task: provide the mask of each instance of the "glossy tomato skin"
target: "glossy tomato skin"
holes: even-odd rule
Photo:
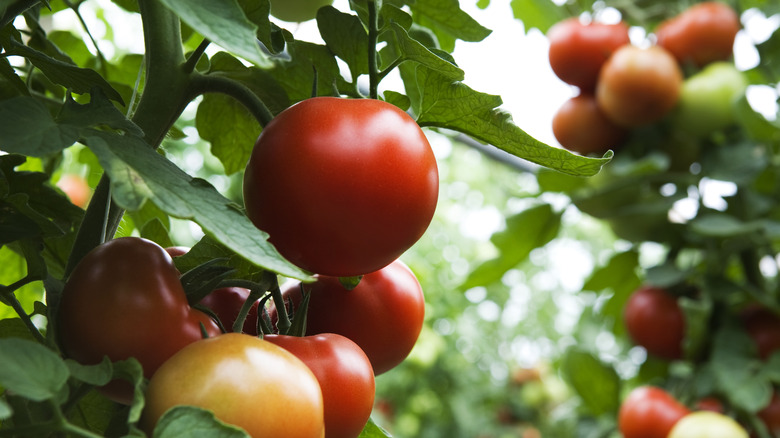
[[[740,28],[739,18],[735,11],[725,3],[717,2],[702,2],[694,5],[677,16],[664,21],[656,30],[657,44],[672,53],[681,64],[691,64],[700,67],[715,61],[727,60],[732,56],[735,37]]]
[[[85,364],[99,363],[105,356],[114,361],[135,357],[142,364],[145,377],[150,377],[161,364],[183,347],[202,338],[200,327],[202,323],[209,336],[220,335],[219,327],[203,313],[190,307],[179,279],[179,274],[165,250],[154,242],[137,237],[124,237],[109,241],[95,248],[80,261],[66,282],[62,294],[59,311],[59,335],[64,352],[68,357]]]
[[[244,199],[248,216],[258,228],[269,233],[269,239],[284,257],[300,267],[317,274],[342,277],[362,275],[382,268],[394,260],[421,237],[431,221],[438,198],[438,172],[435,157],[423,132],[412,118],[395,106],[375,99],[347,99],[318,96],[296,104],[277,115],[262,132],[252,152],[244,177]]]
[[[671,394],[660,388],[652,386],[641,386],[633,390],[622,403],[618,415],[618,427],[624,438],[666,438],[670,431],[679,420],[690,413],[688,409],[674,398]]]
[[[402,261],[398,260],[381,270],[365,275],[354,289],[346,290],[338,279],[333,277],[319,277],[316,282],[303,286],[310,294],[306,334],[335,333],[351,339],[365,352],[372,364],[375,375],[379,375],[395,367],[405,359],[414,347],[422,328],[425,310],[423,290],[412,272]],[[288,301],[299,303],[301,299],[301,284],[293,284],[284,288],[283,293]],[[271,309],[271,319],[275,319],[275,310]]]
[[[595,154],[603,154],[608,150],[618,148],[627,135],[627,130],[613,123],[603,112],[598,105],[594,96],[587,94],[581,94],[567,100],[559,109],[554,116],[552,122],[553,133],[558,141],[564,148],[582,155]]]
[[[370,361],[359,346],[344,336],[331,333],[302,337],[279,335],[265,335],[264,339],[289,351],[304,362],[312,371],[317,378],[322,391],[324,410],[325,438],[354,438],[358,437],[368,421],[372,411],[375,395],[375,380]]]
[[[733,419],[723,414],[710,411],[697,411],[689,414],[682,418],[673,428],[668,435],[668,438],[748,438],[748,432]]]
[[[683,73],[674,57],[661,47],[655,46],[644,48],[626,44],[614,52],[601,69],[596,92],[596,97],[599,105],[610,120],[623,127],[631,128],[651,124],[660,120],[676,106],[683,81]]]
[[[314,374],[302,361],[286,350],[262,339],[244,334],[230,333],[218,337],[200,340],[182,349],[162,365],[150,379],[146,394],[146,404],[142,418],[142,426],[150,437],[159,418],[170,408],[180,405],[191,405],[213,411],[217,418],[227,423],[241,427],[253,437],[319,438],[324,436],[323,403],[321,390]]]
[[[559,22],[552,26],[547,34],[550,45],[548,57],[552,70],[561,80],[569,84],[574,85],[587,92],[595,89],[600,69],[612,53],[618,48],[629,43],[629,34],[626,23],[608,24],[594,22],[590,23],[581,22],[576,16]]]
[[[636,344],[642,346],[651,354],[669,360],[680,359],[683,355],[682,343],[685,335],[685,322],[684,315],[678,304],[677,298],[671,295],[663,289],[650,286],[643,286],[637,290],[629,297],[624,310],[624,319],[628,333]]]
[[[289,22],[304,22],[316,18],[317,12],[319,8],[332,4],[334,0],[270,0],[270,14],[278,19]]]

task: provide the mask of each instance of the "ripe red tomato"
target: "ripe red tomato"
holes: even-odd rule
[[[748,309],[741,314],[742,319],[745,329],[756,344],[758,351],[759,357],[765,360],[769,358],[775,351],[780,351],[780,316],[762,307]]]
[[[722,401],[716,397],[709,396],[700,399],[696,402],[695,409],[698,410],[703,410],[721,413],[725,413],[725,409]]]
[[[134,357],[142,364],[145,377],[150,377],[164,361],[185,346],[202,338],[200,327],[201,323],[211,337],[221,334],[216,324],[203,313],[190,307],[179,279],[179,274],[167,252],[154,242],[134,237],[125,237],[109,241],[95,248],[80,261],[66,282],[62,293],[59,310],[59,334],[63,350],[68,357],[85,364],[99,363],[105,355],[113,361]],[[119,389],[120,394],[108,394],[127,403],[128,394]]]
[[[324,408],[325,434],[326,438],[354,438],[358,437],[368,421],[372,411],[375,395],[375,380],[370,361],[358,345],[347,338],[337,334],[328,333],[303,337],[279,335],[265,335],[264,339],[289,351],[305,363],[318,379],[322,392]]]
[[[780,397],[777,391],[775,391],[768,405],[758,412],[758,416],[764,423],[772,436],[780,436]]]
[[[411,270],[402,261],[398,260],[381,270],[365,275],[354,289],[348,290],[334,277],[319,277],[315,283],[304,285],[305,289],[311,293],[307,317],[306,334],[337,333],[350,339],[361,347],[371,362],[375,375],[380,375],[401,363],[411,351],[422,329],[425,308],[422,288]],[[301,301],[301,288],[299,283],[284,288],[283,294],[296,305]],[[273,307],[270,312],[272,320],[276,319]]]
[[[146,404],[142,418],[142,425],[150,437],[159,418],[170,408],[180,405],[189,405],[211,410],[219,420],[242,428],[252,437],[324,438],[323,399],[317,378],[303,362],[285,349],[256,337],[243,334],[229,333],[218,337],[200,340],[180,350],[160,367],[149,382],[146,394]]]
[[[596,97],[599,105],[607,116],[616,124],[630,128],[654,123],[662,118],[674,108],[677,102],[683,81],[683,74],[677,62],[671,54],[661,47],[655,46],[644,48],[626,44],[613,53],[601,70],[596,91]]]
[[[685,318],[676,298],[662,289],[649,286],[644,286],[635,291],[629,298],[624,309],[624,319],[628,333],[637,345],[644,347],[649,353],[665,359],[680,359],[683,355],[682,344],[685,334]]]
[[[394,105],[374,99],[346,99],[330,97],[317,97],[300,102],[277,115],[262,132],[252,152],[244,177],[244,199],[248,216],[258,228],[269,233],[271,242],[285,258],[302,268],[318,274],[342,277],[362,275],[382,268],[397,258],[420,238],[430,224],[437,202],[439,181],[436,161],[426,137],[413,119]]]
[[[605,116],[603,112],[599,107],[594,96],[587,94],[581,94],[568,100],[562,105],[554,116],[552,122],[553,133],[560,144],[566,149],[584,155],[595,153],[602,154],[608,150],[618,147],[628,134],[624,128],[618,126]]]
[[[617,24],[591,23],[583,23],[578,18],[574,17],[558,22],[550,28],[547,35],[550,43],[549,54],[550,65],[555,74],[566,83],[577,86],[584,91],[591,91],[595,89],[600,69],[612,53],[618,48],[629,43],[629,34],[627,25],[621,22]]]
[[[622,403],[618,415],[618,427],[624,438],[666,438],[670,431],[679,420],[691,412],[674,398],[671,394],[660,388],[652,386],[642,386],[633,390]]]
[[[657,44],[672,53],[680,63],[691,63],[696,66],[701,67],[713,61],[727,60],[732,56],[734,40],[740,28],[739,18],[735,11],[727,4],[719,2],[704,2],[695,4],[677,16],[662,22],[656,30]]]

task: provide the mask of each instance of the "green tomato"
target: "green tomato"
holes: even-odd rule
[[[674,119],[675,125],[679,130],[702,137],[713,131],[723,129],[735,121],[734,102],[743,95],[748,85],[747,81],[743,74],[731,62],[714,62],[684,82]]]
[[[334,0],[270,0],[271,9],[270,14],[278,19],[289,22],[304,22],[315,18],[319,9],[324,6],[331,5]]]
[[[708,411],[696,411],[685,416],[676,423],[670,432],[667,438],[748,438],[749,436],[745,429],[730,417],[716,412]]]

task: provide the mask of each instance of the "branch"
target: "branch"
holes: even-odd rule
[[[246,86],[239,82],[229,78],[213,75],[204,75],[196,74],[192,79],[190,89],[191,97],[195,97],[206,93],[219,93],[224,94],[233,98],[244,106],[257,120],[264,127],[272,120],[274,116],[261,99]]]

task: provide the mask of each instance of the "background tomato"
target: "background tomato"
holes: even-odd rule
[[[596,93],[597,102],[609,119],[618,125],[630,128],[654,123],[668,114],[676,106],[683,80],[683,74],[674,57],[661,47],[655,46],[641,48],[631,45],[625,45],[614,52],[604,65],[600,73]]]
[[[745,329],[756,344],[759,357],[766,360],[775,352],[780,350],[780,316],[762,307],[754,307],[742,312],[741,316],[743,323]]]
[[[424,318],[425,306],[422,288],[411,270],[402,261],[398,260],[381,270],[365,275],[355,289],[347,290],[335,277],[319,277],[315,283],[304,285],[305,289],[311,292],[307,318],[306,334],[336,333],[351,339],[365,352],[372,364],[375,375],[388,371],[403,361],[411,351],[421,331]],[[283,294],[296,305],[301,301],[301,286],[297,283],[286,287]],[[272,310],[272,320],[276,311]]]
[[[625,23],[607,24],[594,22],[590,23],[583,23],[576,16],[559,22],[552,26],[547,33],[549,41],[549,60],[551,68],[558,77],[565,82],[576,86],[585,91],[591,91],[595,89],[600,69],[612,53],[619,47],[629,43],[628,27]]]
[[[372,412],[375,394],[375,380],[370,361],[359,346],[344,336],[331,333],[302,337],[279,335],[265,335],[264,339],[289,351],[305,363],[318,379],[322,392],[324,406],[325,438],[357,438],[366,424]]]
[[[318,438],[324,436],[323,401],[318,381],[310,369],[299,359],[283,348],[258,338],[243,334],[229,333],[214,338],[204,339],[185,347],[163,364],[150,380],[146,394],[146,404],[142,420],[143,427],[150,436],[159,418],[170,408],[180,405],[191,405],[211,410],[221,421],[241,427],[253,437]]]
[[[91,189],[84,178],[75,174],[64,174],[59,179],[56,184],[59,189],[63,191],[68,198],[73,204],[82,208],[86,207],[91,197],[92,192]]]
[[[332,276],[357,276],[378,270],[392,262],[421,237],[431,221],[438,198],[438,172],[435,157],[423,132],[411,117],[393,105],[374,99],[350,99],[319,97],[303,101],[283,111],[262,131],[247,166],[244,181],[244,199],[248,215],[257,227],[269,233],[270,240],[284,257],[302,268],[315,273]]]
[[[743,96],[748,84],[746,78],[731,62],[715,62],[710,64],[702,70],[689,78],[683,83],[678,104],[674,114],[674,122],[677,129],[699,136],[709,134],[716,130],[720,130],[734,123],[735,119],[735,112],[734,108],[736,100]]]
[[[599,107],[594,96],[587,94],[582,94],[565,101],[553,117],[552,124],[553,133],[560,144],[568,150],[585,155],[593,153],[602,154],[608,150],[618,147],[628,134],[625,129],[618,126],[605,116],[603,112]]]
[[[250,293],[248,289],[237,287],[228,287],[216,289],[202,299],[199,304],[204,306],[212,310],[223,324],[226,330],[230,331],[239,314],[240,310],[248,298]],[[253,303],[244,322],[242,331],[247,334],[257,336],[259,331],[257,329],[259,300]]]
[[[150,377],[161,364],[183,347],[202,338],[200,327],[201,323],[211,337],[221,334],[215,322],[202,313],[189,306],[176,269],[169,254],[156,243],[136,237],[125,237],[109,241],[97,247],[86,255],[75,268],[64,286],[59,307],[59,335],[63,349],[68,357],[85,364],[99,363],[105,356],[114,361],[135,357],[142,364],[145,377]]]
[[[763,421],[772,436],[780,436],[780,397],[776,389],[768,405],[758,412],[759,418]]]
[[[641,386],[633,390],[622,403],[618,415],[618,428],[625,438],[666,438],[673,427],[679,420],[691,412],[663,389],[651,386]]]
[[[656,30],[657,44],[670,52],[681,63],[691,63],[700,67],[717,60],[727,60],[732,56],[734,40],[740,28],[739,18],[734,10],[725,3],[717,2],[705,2],[695,4],[677,16],[663,22]]]
[[[748,435],[744,428],[731,418],[723,414],[710,411],[699,411],[688,414],[684,417],[673,427],[667,438],[748,438]]]
[[[315,18],[319,8],[325,6],[332,4],[334,0],[270,0],[270,14],[279,19],[290,22],[304,22]]]
[[[648,286],[644,286],[637,290],[629,297],[624,310],[624,317],[627,331],[636,344],[645,348],[649,353],[665,359],[679,359],[683,356],[682,344],[685,334],[685,319],[676,297],[669,294],[664,289]]]

